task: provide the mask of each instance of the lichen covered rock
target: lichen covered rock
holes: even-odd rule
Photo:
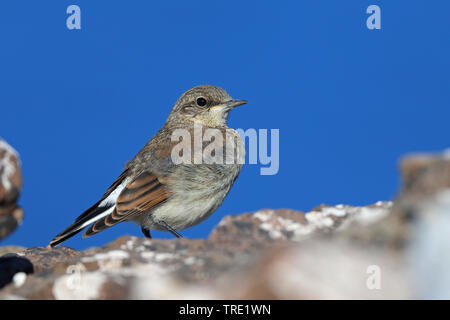
[[[21,208],[17,206],[17,201],[19,197],[22,186],[22,179],[20,165],[19,155],[7,142],[0,138],[0,240],[6,237],[18,227],[22,221],[23,217],[23,212]]]
[[[16,251],[13,261],[32,264],[34,273],[8,271],[7,284],[0,291],[0,298],[5,299],[313,299],[371,299],[450,298],[450,258],[448,260],[450,224],[450,157],[443,155],[409,157],[402,162],[403,186],[394,202],[382,201],[367,206],[321,205],[306,213],[288,209],[265,209],[254,212],[224,217],[207,239],[152,239],[124,236],[102,247],[79,251],[62,246],[53,249],[37,247]]]

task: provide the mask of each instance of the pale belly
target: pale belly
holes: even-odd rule
[[[151,229],[161,230],[161,227],[153,222],[153,218],[161,220],[165,222],[175,229],[180,230],[193,226],[207,219],[222,203],[232,186],[242,167],[241,165],[233,165],[225,166],[218,171],[215,167],[212,171],[210,166],[205,166],[202,165],[194,167],[181,169],[178,175],[179,179],[170,187],[173,194],[170,198],[147,214],[145,214],[139,219],[139,223],[146,228]]]

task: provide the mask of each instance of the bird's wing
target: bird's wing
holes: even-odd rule
[[[116,200],[113,210],[107,215],[99,219],[88,228],[84,234],[84,237],[88,237],[98,233],[120,222],[131,219],[144,213],[166,200],[171,194],[168,190],[165,183],[166,179],[153,173],[145,171],[140,174],[126,185],[120,193]]]
[[[90,236],[99,232],[117,223],[131,218],[149,210],[160,203],[164,201],[171,195],[166,186],[166,180],[165,176],[169,174],[175,165],[171,160],[172,145],[178,142],[172,142],[169,135],[162,135],[163,138],[155,138],[161,133],[157,133],[138,154],[135,159],[143,159],[152,158],[160,164],[158,168],[158,174],[145,171],[133,178],[129,169],[125,170],[111,186],[99,201],[77,218],[75,222],[55,237],[48,245],[52,247],[64,241],[78,233],[90,225],[89,229],[85,232],[84,236]],[[159,143],[158,147],[151,144],[154,139]],[[134,165],[129,163],[128,168]]]
[[[82,230],[88,225],[105,216],[113,211],[115,204],[115,199],[123,188],[129,174],[128,169],[126,169],[115,181],[107,190],[100,200],[95,204],[84,212],[68,227],[56,236],[54,238],[49,244],[50,247],[53,247],[62,242],[73,236]]]

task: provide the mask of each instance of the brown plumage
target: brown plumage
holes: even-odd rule
[[[243,100],[234,100],[221,88],[207,85],[193,88],[184,93],[174,106],[165,124],[137,155],[127,164],[123,172],[116,180],[97,203],[80,215],[73,223],[50,242],[49,246],[55,246],[86,228],[85,237],[92,236],[122,221],[132,221],[140,224],[145,235],[150,237],[150,229],[168,231],[179,237],[178,230],[192,226],[206,219],[222,202],[238,175],[243,164],[237,161],[231,164],[175,164],[171,153],[178,141],[171,141],[175,130],[182,129],[194,136],[195,124],[200,124],[205,128],[218,129],[224,139],[228,139],[227,133],[231,133],[233,143],[239,144],[242,150],[242,141],[237,133],[226,125],[228,113],[231,109],[247,102]],[[200,152],[209,144],[203,143]],[[192,148],[191,158],[196,151]]]

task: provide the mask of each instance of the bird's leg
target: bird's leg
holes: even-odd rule
[[[152,238],[150,232],[150,230],[143,227],[141,227],[141,230],[145,237],[150,239]]]
[[[153,217],[153,221],[161,227],[165,229],[171,233],[178,238],[183,238],[177,231],[165,222],[165,221],[154,218]]]

